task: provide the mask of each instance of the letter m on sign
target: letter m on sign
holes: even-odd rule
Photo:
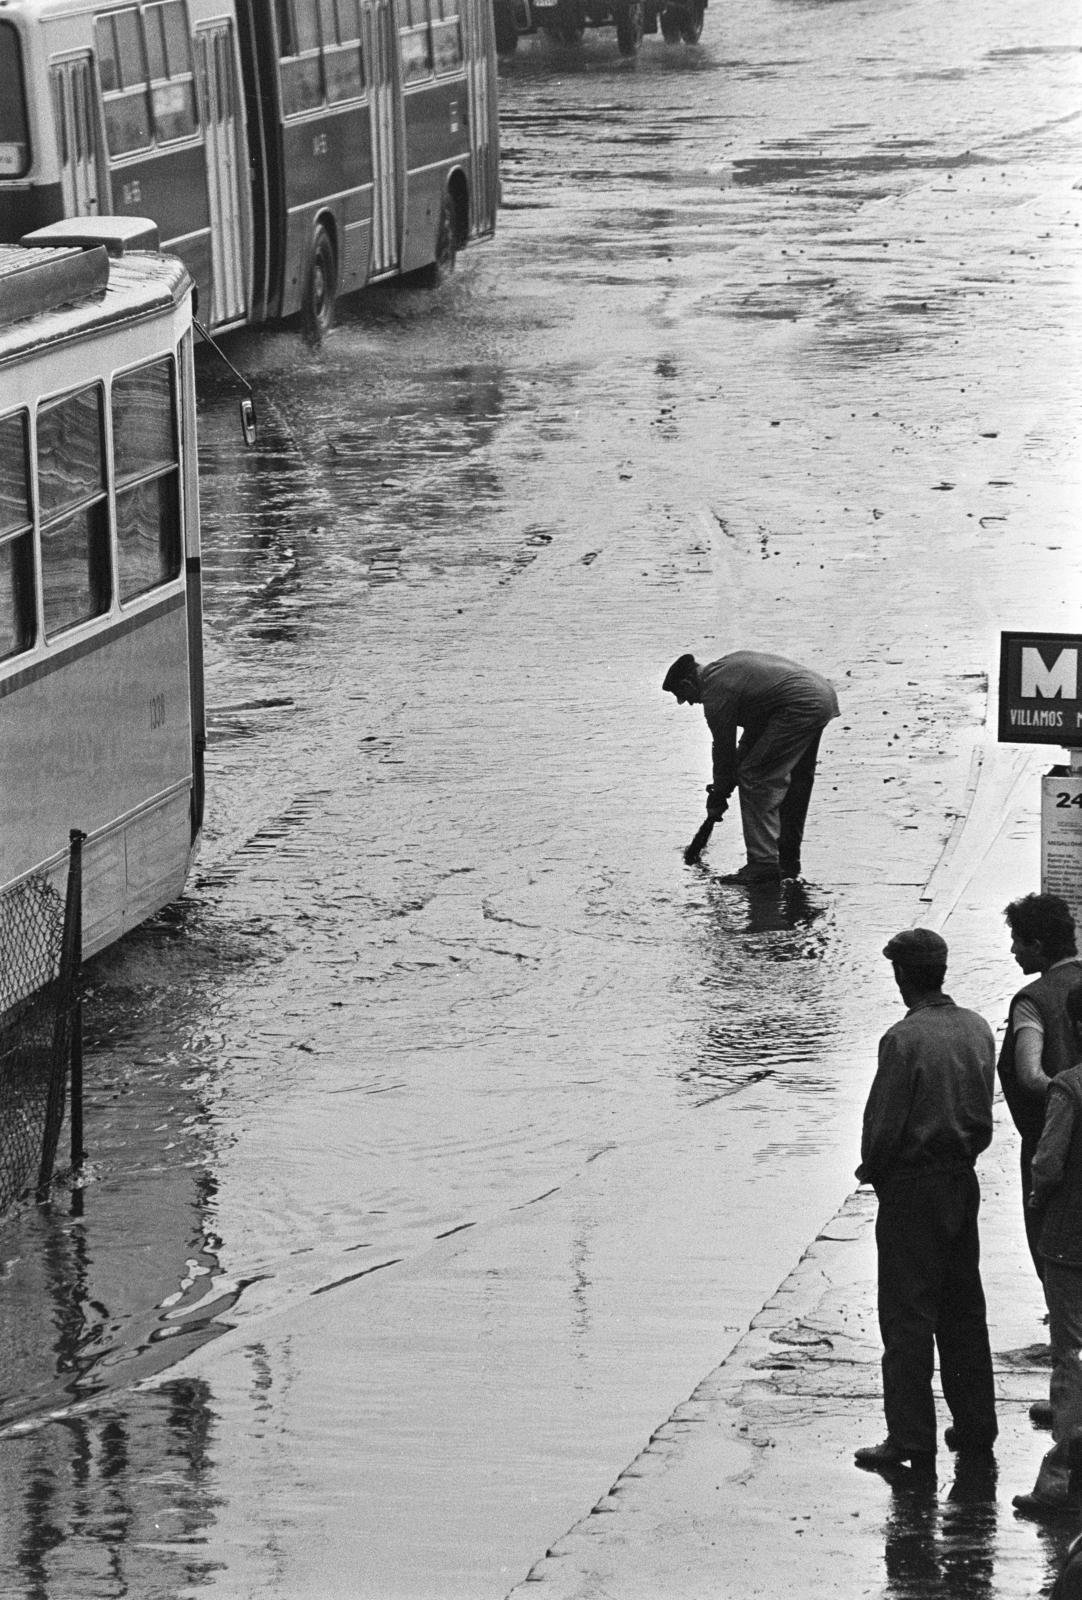
[[[1001,634],[998,735],[1000,742],[1055,744],[1071,750],[1082,749],[1082,634],[1011,632]]]
[[[1023,646],[1021,650],[1021,671],[1020,692],[1022,699],[1047,698],[1064,698],[1073,700],[1078,698],[1078,649],[1065,648],[1060,650],[1049,667],[1039,648]]]

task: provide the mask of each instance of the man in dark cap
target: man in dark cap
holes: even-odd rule
[[[887,1437],[881,1444],[856,1450],[856,1464],[873,1469],[932,1467],[936,1449],[936,1418],[932,1387],[935,1347],[938,1351],[942,1390],[953,1420],[944,1437],[950,1450],[989,1452],[997,1435],[993,1374],[979,1261],[977,1156],[991,1143],[995,1053],[993,1030],[980,1015],[957,1006],[943,991],[948,952],[946,942],[932,930],[913,928],[897,934],[884,948],[907,1012],[880,1039],[877,1070],[865,1109],[858,1179],[873,1186],[877,1194],[878,1310],[883,1347],[882,1370]]]
[[[701,704],[713,739],[713,776],[708,791],[707,817],[718,821],[724,814],[733,790],[738,788],[747,863],[721,881],[743,883],[773,882],[800,876],[802,838],[813,785],[822,730],[839,712],[836,692],[826,677],[781,656],[743,649],[701,666],[692,654],[681,655],[669,668],[661,686],[681,704]]]

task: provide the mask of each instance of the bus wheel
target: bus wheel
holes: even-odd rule
[[[623,56],[633,56],[637,54],[643,38],[644,30],[644,0],[625,0],[619,6],[616,12],[616,27],[618,47]]]
[[[699,40],[703,29],[705,7],[704,0],[691,0],[684,15],[685,19],[680,31],[684,41],[689,44],[696,44]]]
[[[665,42],[670,45],[678,43],[682,39],[683,31],[681,14],[675,8],[667,8],[661,14],[659,19],[661,32]]]
[[[335,316],[336,284],[336,260],[334,247],[328,232],[322,225],[318,225],[312,238],[302,304],[302,318],[307,337],[314,343],[320,342],[333,325]]]
[[[434,260],[426,267],[419,270],[417,277],[422,286],[434,288],[454,269],[457,253],[457,237],[455,208],[449,191],[444,191],[436,237]]]

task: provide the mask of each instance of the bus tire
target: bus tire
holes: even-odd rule
[[[681,13],[675,8],[669,7],[661,12],[659,20],[661,32],[665,43],[672,45],[679,43],[683,36],[683,21]]]
[[[689,0],[680,32],[685,43],[694,44],[699,41],[703,29],[705,5],[704,0]]]
[[[622,0],[616,11],[616,28],[618,48],[621,54],[628,57],[636,55],[642,42],[644,31],[644,0]]]
[[[334,323],[337,286],[337,260],[333,242],[326,228],[320,223],[314,231],[310,248],[302,302],[302,320],[306,335],[311,343],[320,343]]]
[[[457,221],[454,203],[450,191],[444,190],[436,235],[434,259],[427,267],[421,268],[417,276],[422,286],[434,288],[454,270],[457,254]]]

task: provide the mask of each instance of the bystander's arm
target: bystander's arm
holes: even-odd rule
[[[711,802],[723,808],[737,785],[737,760],[736,756],[737,724],[734,716],[719,711],[709,711],[707,718],[713,740]]]
[[[1023,1024],[1015,1033],[1015,1065],[1019,1083],[1026,1090],[1044,1097],[1051,1081],[1042,1069],[1043,1043],[1043,1030]]]
[[[865,1108],[862,1131],[861,1162],[855,1174],[861,1182],[877,1186],[889,1173],[896,1159],[905,1130],[913,1093],[912,1076],[908,1060],[890,1033],[879,1041],[878,1067]]]
[[[1038,1210],[1063,1180],[1073,1132],[1074,1112],[1067,1093],[1050,1081],[1044,1127],[1032,1164],[1032,1190],[1028,1205]]]

